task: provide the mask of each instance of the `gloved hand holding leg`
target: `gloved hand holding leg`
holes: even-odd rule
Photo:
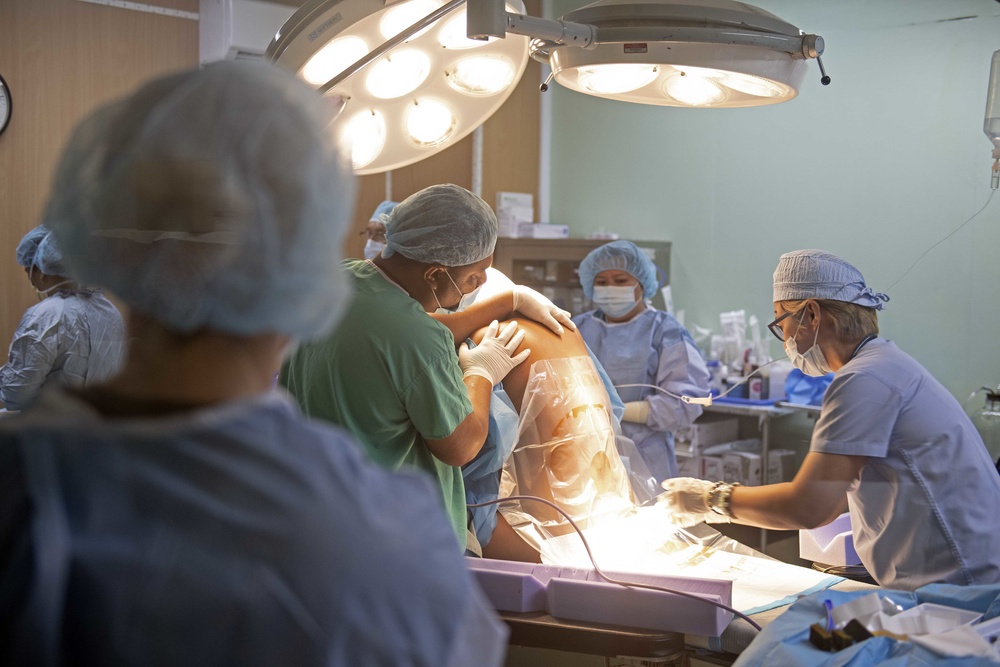
[[[513,290],[513,308],[527,317],[544,325],[558,335],[562,335],[564,326],[572,331],[576,331],[576,325],[572,322],[570,313],[557,307],[545,296],[526,286],[516,285]]]
[[[494,385],[499,384],[508,373],[527,358],[531,349],[525,349],[515,356],[514,352],[524,339],[524,332],[519,329],[516,322],[509,322],[498,334],[499,324],[495,319],[487,328],[481,341],[475,348],[471,349],[464,342],[459,349],[459,363],[465,377],[476,375],[486,378]]]

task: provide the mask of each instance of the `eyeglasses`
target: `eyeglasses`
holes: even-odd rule
[[[783,330],[780,326],[781,322],[794,313],[790,312],[786,312],[767,325],[770,332],[780,341],[784,342],[785,338]]]

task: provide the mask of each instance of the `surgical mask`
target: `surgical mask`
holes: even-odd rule
[[[463,311],[470,306],[474,302],[482,288],[484,284],[480,284],[476,289],[468,293],[462,293],[460,289],[450,275],[450,272],[445,272],[452,284],[461,296],[459,303],[453,309],[443,308],[435,292],[432,290],[438,306],[434,314],[450,314]]]
[[[385,243],[376,241],[372,239],[368,239],[364,247],[364,258],[367,260],[371,260],[378,256],[385,247]]]
[[[39,302],[49,297],[52,293],[73,283],[73,281],[67,279],[52,286],[44,290],[40,290],[33,287],[36,294],[36,297]],[[29,280],[31,277],[31,273],[33,270],[33,266],[29,268]]]
[[[799,354],[794,336],[787,338],[784,343],[784,348],[793,366],[809,376],[820,377],[832,372],[823,352],[817,343],[819,322],[818,320],[813,345],[803,353]],[[801,328],[802,319],[799,319],[799,327]],[[803,319],[805,315],[803,310]]]
[[[640,301],[635,298],[635,286],[595,286],[593,293],[593,302],[599,309],[607,315],[614,318],[622,317],[634,309]]]

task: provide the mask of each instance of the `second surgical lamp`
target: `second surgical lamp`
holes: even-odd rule
[[[525,70],[528,56],[550,65],[555,81],[570,89],[605,98],[656,105],[696,107],[738,107],[774,104],[795,98],[805,73],[807,59],[821,56],[824,41],[756,7],[732,0],[600,0],[553,20],[526,16],[520,0],[308,0],[282,27],[267,49],[266,57],[308,81],[329,99],[338,119],[332,129],[348,144],[357,174],[377,173],[419,161],[459,141],[488,119],[506,100]]]

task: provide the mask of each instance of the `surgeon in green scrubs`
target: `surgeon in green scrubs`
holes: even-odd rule
[[[463,188],[451,184],[431,186],[407,198],[394,209],[387,224],[386,247],[372,260],[347,260],[344,265],[353,277],[355,295],[347,313],[330,337],[298,348],[282,371],[279,382],[295,396],[305,413],[343,426],[357,437],[373,460],[391,469],[413,466],[432,474],[441,490],[442,499],[463,547],[478,553],[478,545],[469,531],[461,466],[475,458],[487,436],[491,391],[509,371],[526,358],[529,350],[516,351],[523,337],[515,323],[502,328],[491,326],[483,340],[472,349],[461,341],[495,320],[509,319],[515,311],[561,334],[564,326],[574,328],[569,316],[537,292],[520,286],[469,306],[486,279],[486,269],[490,267],[497,234],[496,215],[482,199]]]

